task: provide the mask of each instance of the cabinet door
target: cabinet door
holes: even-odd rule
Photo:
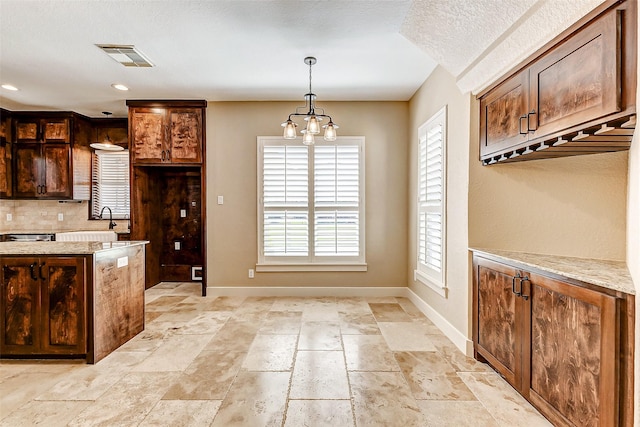
[[[202,161],[202,111],[199,109],[171,109],[169,112],[169,124],[170,126],[168,159],[173,163],[191,163],[200,164]]]
[[[167,156],[166,147],[166,128],[165,121],[166,111],[162,109],[152,109],[139,108],[135,109],[131,109],[130,118],[130,130],[131,146],[130,148],[133,164],[155,163],[161,163],[166,160]]]
[[[85,323],[85,287],[84,258],[78,257],[48,257],[41,259],[38,268],[38,274],[42,282],[42,316],[43,328],[42,351],[47,354],[86,354]]]
[[[37,276],[37,258],[0,258],[2,269],[0,274],[2,286],[0,320],[2,328],[0,339],[0,353],[5,354],[37,354],[39,347],[41,331],[39,318],[40,304],[40,283]]]
[[[481,112],[480,117],[480,157],[487,156],[500,151],[527,141],[528,137],[527,117],[529,102],[529,72],[525,70],[507,80],[484,96],[480,101]]]
[[[510,383],[518,389],[521,383],[522,362],[521,357],[521,346],[523,331],[521,314],[523,299],[517,297],[513,289],[513,278],[519,273],[514,268],[481,258],[474,257],[474,340],[476,344],[476,351],[483,357]]]
[[[37,143],[16,143],[14,148],[15,152],[15,192],[14,196],[17,198],[35,198],[44,193],[44,180],[43,176],[44,166],[44,160],[41,156],[41,144]]]
[[[12,195],[12,154],[11,143],[0,136],[0,198],[10,198]]]
[[[40,120],[36,119],[20,119],[16,121],[16,130],[15,132],[16,142],[20,143],[23,142],[40,142]]]
[[[71,163],[71,149],[69,144],[59,144],[47,143],[42,145],[42,162],[40,163],[45,168],[42,172],[44,188],[44,191],[38,194],[38,197],[44,198],[63,199],[72,197],[72,171],[70,167]]]
[[[620,111],[621,82],[620,33],[620,18],[619,11],[613,10],[597,20],[537,61],[530,67],[531,89],[531,109],[536,113],[531,115],[530,125],[534,131],[532,138],[543,136]]]
[[[529,283],[525,283],[526,292],[531,295],[531,349],[530,366],[526,366],[525,385],[531,402],[543,410],[555,425],[598,426],[610,426],[617,425],[616,375],[618,354],[617,350],[616,299],[602,293],[541,276],[531,274]]]
[[[70,142],[70,128],[68,119],[43,119],[41,123],[42,129],[42,140],[45,142]]]

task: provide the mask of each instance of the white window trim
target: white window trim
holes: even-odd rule
[[[268,145],[275,145],[279,143],[284,145],[297,144],[302,144],[301,139],[287,140],[279,136],[257,136],[257,191],[258,197],[257,204],[258,208],[257,225],[258,261],[256,265],[256,272],[292,272],[345,271],[358,272],[367,271],[367,266],[365,254],[365,171],[365,136],[346,136],[338,137],[337,141],[327,144],[331,145],[343,143],[358,144],[360,148],[359,159],[359,189],[360,197],[358,209],[359,213],[359,256],[349,257],[331,256],[304,257],[304,260],[298,261],[293,257],[282,257],[278,260],[266,259],[263,253],[263,227],[264,207],[262,202],[263,192],[263,146]],[[309,206],[311,229],[313,229],[313,168],[309,168]],[[309,163],[313,165],[313,155],[309,154]],[[309,235],[311,246],[313,239],[313,235]],[[318,142],[319,146],[324,142]]]
[[[447,251],[446,237],[447,235],[447,175],[447,107],[446,105],[436,113],[422,125],[418,128],[418,150],[417,163],[418,179],[417,183],[418,197],[416,211],[417,243],[416,254],[416,268],[414,271],[414,280],[423,284],[437,293],[444,298],[448,298],[448,288],[446,283],[447,261],[446,255]],[[435,125],[442,125],[442,177],[441,216],[442,220],[441,251],[442,263],[440,272],[428,267],[420,261],[420,216],[421,211],[420,202],[420,174],[421,170],[420,145],[424,139],[426,144],[426,138],[427,132]]]

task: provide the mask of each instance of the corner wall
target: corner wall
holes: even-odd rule
[[[275,136],[283,134],[280,124],[301,103],[283,102],[209,102],[207,110],[207,222],[207,286],[212,287],[256,287],[281,286],[310,287],[404,287],[407,282],[406,272],[407,248],[407,180],[408,102],[318,102],[319,106],[326,109],[340,127],[337,134],[344,136],[365,135],[365,170],[366,252],[367,272],[354,272],[256,273],[254,279],[248,279],[248,269],[255,268],[257,257],[257,136]],[[218,195],[224,196],[224,204],[217,205]]]
[[[432,319],[462,351],[466,351],[470,334],[469,286],[468,225],[468,180],[470,131],[471,94],[461,94],[454,78],[439,65],[412,98],[410,102],[410,143],[408,172],[409,178],[409,210],[408,214],[409,230],[409,251],[408,266],[409,288],[427,304],[427,311]],[[448,288],[448,297],[444,298],[422,283],[412,279],[417,263],[417,204],[418,128],[440,109],[447,104],[447,177],[446,184],[447,198],[446,213],[447,217],[446,232],[446,284]]]

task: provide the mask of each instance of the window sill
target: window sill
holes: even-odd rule
[[[346,264],[330,263],[298,264],[284,263],[280,264],[271,263],[267,264],[256,264],[256,272],[367,272],[367,263],[352,263]]]
[[[444,298],[447,298],[448,292],[448,288],[444,285],[435,283],[433,280],[423,273],[417,270],[414,270],[414,280],[426,286],[434,291]]]

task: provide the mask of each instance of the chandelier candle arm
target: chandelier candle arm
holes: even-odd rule
[[[309,92],[304,95],[305,102],[305,106],[296,108],[295,112],[290,114],[287,120],[280,125],[284,128],[283,135],[284,139],[295,139],[297,136],[296,127],[298,126],[291,117],[302,116],[307,123],[306,128],[301,131],[303,138],[303,145],[314,145],[314,135],[320,134],[320,128],[324,128],[324,140],[329,141],[335,141],[337,138],[336,128],[340,127],[333,123],[331,116],[324,114],[324,110],[320,108],[321,114],[317,114],[315,110],[316,109],[315,102],[316,96],[312,91],[312,67],[317,61],[315,57],[306,57],[304,60],[305,64],[309,65]],[[321,126],[320,123],[325,117],[330,121],[325,125]],[[301,113],[297,111],[302,108],[307,108],[307,113]]]

